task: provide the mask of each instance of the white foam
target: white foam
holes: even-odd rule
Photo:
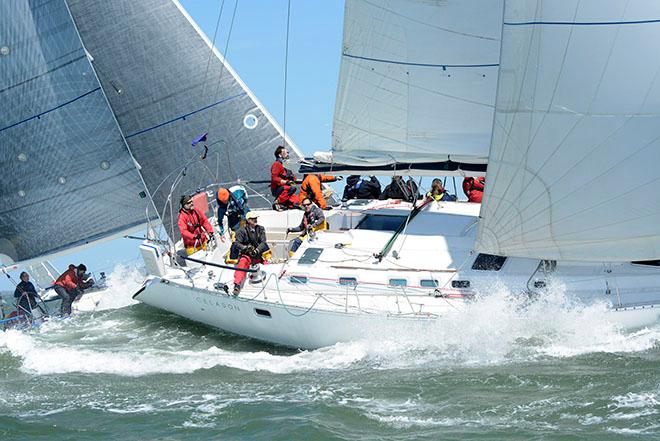
[[[229,351],[213,347],[201,351],[177,350],[135,349],[128,347],[117,350],[96,350],[46,341],[38,339],[34,336],[16,331],[8,331],[0,335],[0,348],[22,359],[22,370],[38,374],[50,374],[75,372],[112,374],[130,376],[139,376],[160,373],[189,373],[198,370],[222,366],[249,371],[263,370],[278,373],[324,369],[342,369],[348,367],[355,359],[364,356],[360,354],[353,356],[344,351],[323,350],[299,353],[291,356],[283,355],[274,355],[267,352],[243,352]]]
[[[188,350],[193,335],[174,328],[165,328],[158,332],[136,329],[132,320],[113,315],[97,320],[89,316],[48,323],[36,333],[27,334],[11,331],[0,335],[0,349],[22,359],[22,369],[39,375],[72,372],[95,373],[136,376],[164,373],[182,374],[220,366],[248,371],[266,371],[279,374],[364,367],[375,369],[499,364],[551,357],[566,357],[595,352],[621,352],[644,351],[655,347],[660,339],[660,326],[629,333],[622,331],[610,318],[610,313],[604,305],[585,306],[576,304],[560,289],[554,289],[535,302],[525,306],[526,299],[514,296],[501,287],[494,287],[493,292],[453,315],[425,324],[398,323],[365,330],[365,339],[311,351],[298,352],[291,355],[276,355],[263,351],[252,352],[227,350],[212,346],[213,341],[198,350]],[[123,280],[131,279],[132,269],[119,269],[112,274]]]
[[[635,409],[649,407],[660,406],[660,400],[657,392],[639,393],[633,393],[631,392],[627,394],[612,397],[613,403],[607,406],[611,409],[621,409],[630,408]]]
[[[582,305],[573,301],[561,287],[557,287],[530,304],[526,298],[513,295],[501,286],[495,286],[492,292],[478,301],[467,306],[466,310],[438,320],[433,326],[422,328],[415,326],[393,330],[371,330],[367,338],[356,343],[363,348],[349,347],[353,353],[362,351],[384,368],[415,366],[431,363],[470,365],[494,364],[512,361],[527,361],[547,356],[568,357],[597,352],[638,352],[654,348],[660,340],[660,325],[630,333],[622,330],[613,319],[611,311],[604,304]]]
[[[382,415],[371,413],[365,413],[367,417],[379,422],[389,425],[395,428],[410,428],[415,426],[422,427],[453,427],[466,425],[468,422],[462,419],[454,418],[438,419],[428,418],[424,418],[402,415]],[[477,422],[470,422],[473,424],[480,424]]]
[[[138,289],[145,278],[143,268],[134,266],[130,266],[119,263],[107,277],[107,288],[97,293],[92,293],[88,294],[90,301],[85,303],[86,297],[84,296],[73,306],[80,311],[98,311],[121,308],[127,306],[138,303],[131,298]]]

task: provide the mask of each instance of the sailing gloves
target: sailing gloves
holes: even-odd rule
[[[245,254],[253,258],[257,258],[259,255],[259,253],[257,249],[251,245],[248,245],[246,249],[245,250]]]

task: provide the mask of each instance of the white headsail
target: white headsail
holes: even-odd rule
[[[335,169],[358,167],[372,167],[390,170],[398,164],[419,169],[429,168],[436,174],[440,163],[454,162],[486,165],[491,133],[499,59],[502,10],[502,1],[452,0],[346,0],[343,47],[334,120],[332,158],[315,155],[319,159],[335,164]]]
[[[493,140],[489,158],[487,185],[481,212],[477,248],[488,253],[533,258],[603,261],[623,261],[660,258],[660,168],[660,52],[656,44],[660,39],[660,2],[649,0],[626,2],[614,0],[553,1],[506,0],[501,62]]]

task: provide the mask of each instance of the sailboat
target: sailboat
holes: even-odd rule
[[[519,297],[539,298],[558,286],[579,304],[606,304],[610,319],[628,328],[655,324],[660,317],[660,202],[655,191],[642,191],[656,183],[660,128],[660,57],[653,45],[660,33],[660,5],[649,0],[626,4],[615,1],[478,1],[346,0],[344,40],[331,153],[317,153],[301,169],[306,172],[470,176],[486,172],[487,184],[483,204],[453,202],[350,201],[333,211],[328,230],[307,239],[289,260],[280,251],[285,229],[299,221],[286,212],[260,211],[259,223],[265,226],[278,261],[252,269],[249,280],[237,298],[226,293],[234,272],[224,264],[229,237],[214,250],[198,252],[186,266],[178,264],[172,252],[147,242],[140,246],[150,275],[134,298],[142,302],[227,331],[276,344],[300,348],[316,348],[363,337],[372,329],[409,324],[425,327],[468,308],[473,300],[501,285]]]

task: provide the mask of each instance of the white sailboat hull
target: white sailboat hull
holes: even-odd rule
[[[445,314],[438,316],[406,316],[394,314],[373,314],[335,311],[284,304],[277,300],[267,301],[251,299],[249,292],[243,297],[235,297],[222,292],[199,289],[173,282],[167,283],[157,277],[146,281],[145,286],[134,298],[144,303],[175,314],[228,332],[266,342],[289,347],[304,349],[314,349],[333,345],[340,342],[348,342],[412,327],[421,332],[430,330],[449,315],[464,310],[465,301],[450,299]],[[654,324],[660,319],[660,305],[646,305],[611,309],[609,319],[624,328],[640,328]]]
[[[173,282],[163,283],[161,279],[150,279],[145,284],[145,288],[133,297],[139,301],[175,314],[228,332],[266,342],[289,347],[304,349],[314,349],[333,345],[339,342],[355,341],[372,333],[384,332],[400,325],[404,326],[408,324],[423,327],[434,322],[429,318],[395,318],[386,314],[378,315],[340,312],[286,305],[273,301],[261,301],[243,297],[236,297],[222,293],[187,287]]]
[[[212,252],[201,251],[192,257],[209,264],[178,266],[152,244],[144,245],[143,255],[150,275],[142,289],[133,296],[135,300],[226,331],[271,343],[298,348],[316,348],[368,337],[373,334],[396,332],[397,327],[437,326],[449,317],[465,312],[476,299],[485,299],[492,293],[503,290],[510,294],[513,302],[524,304],[530,299],[549,300],[555,293],[562,293],[565,308],[600,305],[607,315],[604,319],[626,328],[638,328],[656,323],[660,318],[660,267],[653,264],[543,261],[499,256],[500,262],[483,264],[481,255],[472,251],[478,205],[462,203],[440,203],[429,207],[411,222],[404,233],[391,240],[393,231],[385,230],[383,216],[400,216],[410,211],[404,206],[362,206],[358,209],[334,210],[330,221],[331,231],[318,233],[313,240],[306,239],[293,257],[281,263],[261,265],[261,276],[245,283],[239,297],[229,295],[233,286],[234,270],[213,266],[225,264],[223,257],[229,246],[228,239]],[[281,230],[292,225],[286,213],[266,212],[262,217],[273,249],[283,249]],[[374,255],[391,241],[389,254],[379,261]]]

